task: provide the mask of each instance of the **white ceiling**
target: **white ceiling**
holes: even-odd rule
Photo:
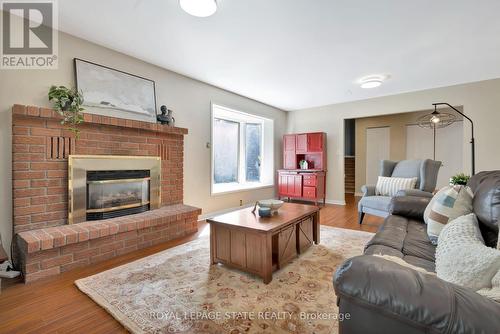
[[[176,0],[59,0],[61,30],[96,43],[191,77],[286,110],[292,110],[500,77],[500,0],[419,0],[415,1],[393,0],[219,0],[219,9],[215,15],[207,18],[192,17],[181,10]],[[391,78],[381,87],[369,90],[361,89],[356,81],[369,74],[388,74]]]

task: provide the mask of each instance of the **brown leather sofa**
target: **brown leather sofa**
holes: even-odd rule
[[[500,333],[500,304],[484,297],[471,290],[444,281],[433,275],[427,275],[379,257],[368,256],[374,254],[382,254],[396,256],[415,266],[422,267],[429,271],[435,271],[435,248],[428,239],[425,224],[422,219],[424,210],[430,199],[416,196],[399,196],[392,199],[390,214],[375,235],[366,245],[364,254],[347,260],[337,270],[334,276],[334,284],[340,312],[351,315],[339,324],[340,334],[374,333],[395,334],[432,333]],[[500,216],[500,171],[480,172],[470,179],[469,184],[474,193],[474,211],[478,218],[482,234],[488,246],[496,247],[498,235],[498,220]]]

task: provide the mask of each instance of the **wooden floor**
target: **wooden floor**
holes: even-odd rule
[[[125,329],[111,316],[89,298],[78,290],[74,284],[75,280],[92,275],[195,239],[209,231],[205,222],[200,222],[198,233],[181,239],[169,242],[121,256],[86,268],[81,268],[61,274],[55,277],[39,281],[28,285],[18,282],[7,283],[6,279],[2,280],[3,290],[0,296],[0,333],[126,333]],[[383,220],[367,215],[361,227],[357,222],[357,214],[356,201],[353,196],[346,198],[347,206],[328,205],[320,210],[321,224],[335,227],[374,232]]]

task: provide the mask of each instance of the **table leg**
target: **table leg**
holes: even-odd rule
[[[264,284],[267,284],[271,282],[272,278],[272,235],[269,233],[267,233],[262,235],[264,246],[264,248],[262,254],[263,273],[262,274]]]
[[[313,239],[316,245],[320,243],[320,215],[318,210],[314,215],[313,218]]]
[[[216,240],[215,235],[215,228],[213,224],[210,224],[210,263],[211,265],[216,264],[215,257],[215,244]]]

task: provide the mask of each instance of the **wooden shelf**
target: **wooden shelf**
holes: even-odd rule
[[[83,113],[84,119],[83,124],[98,124],[103,125],[137,129],[147,131],[158,132],[177,135],[184,135],[188,134],[188,128],[172,127],[156,123],[125,119],[113,117],[90,114],[91,113]],[[13,107],[13,115],[29,117],[33,117],[62,120],[62,117],[54,110],[49,108],[45,108],[15,104]]]

